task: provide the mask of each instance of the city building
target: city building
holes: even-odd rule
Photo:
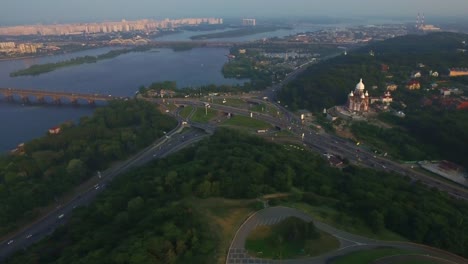
[[[0,49],[12,49],[16,48],[15,42],[0,42]]]
[[[49,134],[59,134],[61,132],[61,128],[59,127],[53,127],[48,130]]]
[[[418,31],[425,32],[429,32],[440,31],[441,29],[433,25],[427,24],[426,26],[425,21],[425,19],[424,12],[421,17],[419,13],[418,12],[415,28]]]
[[[386,89],[389,91],[395,91],[398,87],[397,85],[392,83],[388,83],[386,86]]]
[[[420,85],[419,81],[415,80],[411,80],[407,83],[406,87],[410,90],[415,90],[420,89]]]
[[[242,25],[245,26],[256,26],[256,19],[243,19],[242,21]]]
[[[414,72],[411,74],[411,78],[420,78],[422,76],[421,72],[417,71],[419,72]]]
[[[65,24],[43,25],[26,25],[6,27],[0,27],[0,35],[9,36],[36,35],[76,35],[85,33],[89,34],[117,32],[140,31],[153,32],[162,29],[169,29],[181,26],[187,26],[203,24],[222,24],[224,19],[218,18],[184,18],[182,19],[176,19],[172,20],[168,19],[160,20],[152,20],[148,19],[129,21],[124,20],[117,22],[87,23]]]
[[[347,107],[349,111],[354,112],[367,112],[369,109],[369,95],[367,91],[365,91],[365,86],[362,81],[362,77],[359,82],[356,86],[355,90],[350,92],[348,96]]]
[[[451,77],[464,76],[468,76],[468,68],[451,68],[450,71],[449,76]]]
[[[381,102],[384,104],[388,105],[393,102],[393,99],[390,92],[388,91],[387,91],[383,94],[385,95],[381,98]]]
[[[384,72],[388,72],[390,68],[389,66],[385,64],[381,64],[381,71]]]

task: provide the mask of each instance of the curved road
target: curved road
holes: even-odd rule
[[[420,252],[425,255],[446,260],[449,263],[455,263],[457,264],[468,263],[468,260],[461,257],[442,250],[422,245],[411,243],[382,241],[351,234],[315,220],[307,214],[301,211],[292,208],[284,207],[270,207],[259,211],[250,216],[242,225],[237,232],[231,244],[225,264],[246,263],[256,264],[265,263],[269,263],[302,264],[306,263],[311,264],[326,264],[328,259],[348,254],[355,251],[383,247],[391,247]],[[313,221],[317,228],[326,232],[336,237],[340,243],[340,248],[336,250],[317,257],[288,260],[280,260],[262,259],[249,256],[245,248],[245,241],[250,232],[258,226],[267,225],[273,225],[290,216],[295,216],[308,222]]]

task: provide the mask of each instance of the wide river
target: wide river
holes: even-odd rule
[[[198,48],[186,51],[175,52],[170,49],[159,49],[151,51],[125,54],[112,59],[104,60],[91,64],[85,64],[59,69],[55,71],[37,76],[9,77],[10,72],[36,64],[61,61],[80,56],[104,54],[112,48],[101,48],[68,54],[54,56],[7,61],[0,61],[0,87],[7,88],[31,89],[85,93],[111,94],[117,96],[130,96],[134,95],[139,86],[167,80],[177,82],[178,87],[194,87],[210,84],[238,84],[244,81],[224,78],[220,70],[227,59],[228,49],[222,48]],[[92,114],[93,109],[88,107],[50,106],[31,106],[19,104],[9,104],[1,100],[0,105],[0,123],[2,127],[0,142],[0,153],[13,149],[18,144],[46,134],[48,128],[58,125],[66,121],[77,121],[80,117]],[[283,36],[301,32],[314,31],[324,27],[320,26],[306,26],[298,26],[290,30],[281,30],[236,38],[227,38],[222,41],[248,41],[277,36]],[[187,32],[164,36],[156,40],[188,40],[192,35],[211,33],[220,31],[204,32]]]

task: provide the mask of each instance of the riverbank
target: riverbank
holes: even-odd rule
[[[271,32],[282,29],[287,29],[286,27],[274,26],[257,26],[253,27],[248,27],[232,30],[220,32],[208,34],[203,34],[192,36],[189,38],[192,40],[200,40],[213,39],[222,38],[239,37],[257,34],[262,33]]]
[[[15,71],[10,73],[10,77],[27,76],[27,75],[36,76],[45,73],[51,72],[60,68],[89,63],[95,63],[101,60],[110,59],[114,58],[121,55],[132,52],[139,52],[146,51],[151,48],[146,46],[144,47],[139,47],[131,49],[112,50],[104,54],[96,56],[87,56],[77,57],[69,60],[61,61],[54,63],[39,64],[33,65],[25,69]]]

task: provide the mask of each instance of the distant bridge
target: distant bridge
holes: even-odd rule
[[[0,93],[5,101],[10,102],[18,102],[14,99],[19,97],[19,101],[25,104],[29,104],[32,103],[32,98],[35,98],[37,103],[45,104],[49,103],[59,105],[67,101],[73,105],[78,105],[80,101],[85,101],[89,105],[95,105],[96,101],[126,100],[128,100],[128,97],[116,97],[111,95],[93,94],[76,93],[64,92],[50,91],[38,90],[30,90],[10,88],[0,88]],[[51,100],[46,100],[47,97]]]

